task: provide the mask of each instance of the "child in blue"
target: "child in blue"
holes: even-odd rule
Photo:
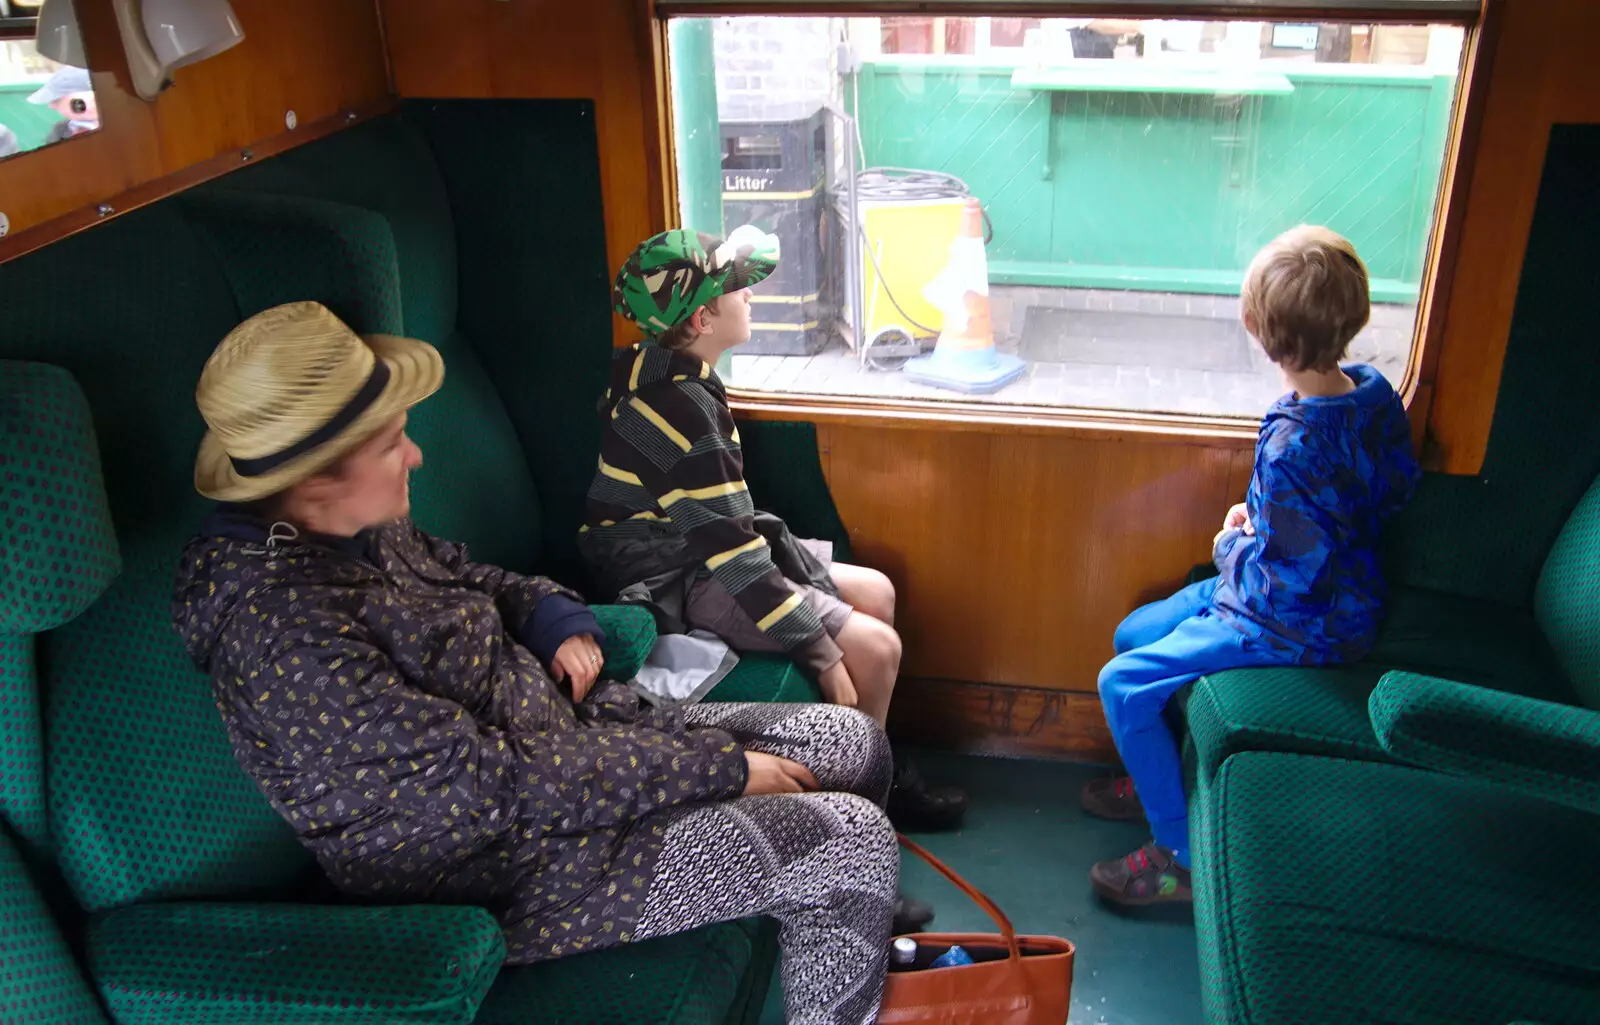
[[[1220,574],[1134,612],[1115,631],[1115,657],[1101,670],[1099,685],[1107,721],[1129,776],[1090,782],[1082,794],[1085,810],[1108,819],[1148,819],[1154,840],[1128,856],[1095,864],[1090,873],[1093,888],[1106,899],[1127,905],[1191,900],[1189,841],[1178,743],[1162,716],[1172,694],[1202,675],[1248,666],[1329,664],[1360,659],[1371,649],[1381,619],[1385,592],[1377,548],[1381,525],[1407,503],[1420,476],[1404,407],[1388,382],[1370,365],[1339,366],[1349,343],[1367,322],[1370,310],[1367,271],[1350,242],[1326,228],[1301,226],[1272,241],[1251,263],[1240,295],[1243,324],[1281,371],[1290,392],[1269,408],[1260,428],[1247,500],[1229,510],[1214,543],[1213,557]]]

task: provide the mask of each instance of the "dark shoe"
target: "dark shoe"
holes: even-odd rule
[[[1192,902],[1191,872],[1177,863],[1171,851],[1152,842],[1127,856],[1096,863],[1090,871],[1090,879],[1094,889],[1105,900],[1124,905],[1139,906],[1163,903]]]
[[[1080,801],[1084,810],[1093,816],[1114,821],[1131,821],[1143,819],[1145,813],[1130,776],[1120,776],[1093,779],[1085,783],[1080,794]]]
[[[893,825],[900,831],[913,833],[950,831],[961,828],[969,799],[966,792],[956,787],[935,787],[927,785],[915,766],[907,764],[898,767],[887,801],[887,813]]]
[[[924,931],[936,916],[931,904],[901,895],[898,895],[894,906],[893,935],[897,936]]]

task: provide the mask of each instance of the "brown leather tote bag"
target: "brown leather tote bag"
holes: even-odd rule
[[[1001,933],[911,933],[921,947],[945,948],[958,943],[974,957],[975,964],[889,973],[877,1022],[881,1025],[1063,1025],[1068,1019],[1075,947],[1070,941],[1052,936],[1018,936],[1008,918],[993,901],[916,843],[901,835],[900,844],[927,862],[983,908],[999,927]]]

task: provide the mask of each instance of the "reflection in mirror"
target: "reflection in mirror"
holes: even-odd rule
[[[97,129],[99,125],[99,115],[88,70],[55,62],[39,53],[32,38],[0,39],[0,158],[36,149]]]

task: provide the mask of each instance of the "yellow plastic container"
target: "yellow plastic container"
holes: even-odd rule
[[[861,200],[859,208],[866,237],[863,244],[877,260],[864,253],[862,260],[863,329],[868,344],[886,328],[900,327],[915,337],[934,336],[942,326],[943,313],[923,296],[923,288],[945,268],[953,241],[960,232],[965,201],[961,198],[909,201]],[[932,331],[914,325],[912,319]]]

